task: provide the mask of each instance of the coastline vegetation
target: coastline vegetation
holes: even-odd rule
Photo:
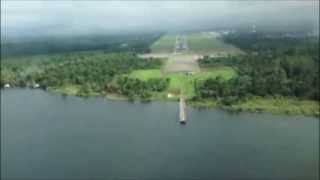
[[[264,111],[280,113],[314,115],[319,116],[319,55],[318,42],[312,40],[300,39],[289,40],[281,38],[277,40],[267,40],[259,36],[254,36],[255,40],[252,40],[252,47],[245,42],[240,41],[247,35],[231,35],[223,38],[228,42],[232,42],[242,50],[246,51],[246,54],[221,57],[204,56],[198,61],[201,71],[196,73],[165,73],[161,70],[166,59],[149,57],[143,58],[138,56],[136,50],[118,53],[109,53],[105,51],[97,51],[79,52],[59,54],[11,57],[1,58],[1,88],[8,84],[13,87],[39,87],[46,90],[63,94],[82,96],[102,96],[116,100],[139,100],[143,101],[158,100],[178,100],[182,92],[188,103],[196,107],[214,107],[236,111],[249,111],[260,112]],[[149,52],[150,48],[145,46],[143,52]]]
[[[192,99],[193,104],[200,106],[218,106],[226,109],[242,111],[255,111],[284,112],[292,114],[311,114],[319,116],[319,101],[320,97],[319,82],[319,56],[318,42],[311,39],[293,39],[281,38],[269,40],[262,37],[264,35],[254,35],[252,44],[249,44],[245,41],[241,41],[245,37],[237,35],[231,35],[231,37],[226,37],[227,41],[236,43],[241,48],[246,50],[247,54],[243,55],[214,58],[206,56],[199,60],[200,67],[204,68],[222,66],[228,66],[233,68],[238,74],[229,80],[224,80],[220,77],[213,78],[197,81],[195,84],[195,90],[196,94]]]
[[[2,61],[1,74],[1,84],[2,88],[6,84],[22,87],[31,86],[38,83],[41,88],[51,90],[58,92],[63,92],[66,94],[75,94],[80,96],[97,95],[102,95],[108,93],[116,93],[127,96],[130,98],[137,96],[143,99],[149,98],[152,91],[161,91],[165,89],[168,83],[168,80],[163,78],[152,78],[145,82],[135,78],[131,78],[125,75],[136,69],[142,69],[159,68],[162,64],[162,60],[153,58],[144,59],[140,58],[133,54],[125,53],[112,54],[100,52],[95,53],[69,54],[54,57],[41,61],[36,60],[25,63],[19,63],[18,60],[10,60]]]
[[[277,114],[282,114],[297,115],[302,114],[308,116],[315,116],[320,117],[319,111],[320,105],[318,101],[308,100],[301,100],[294,97],[260,97],[256,96],[252,97],[246,99],[242,101],[239,101],[229,106],[220,104],[217,100],[213,99],[191,100],[187,103],[196,108],[217,108],[234,112],[267,112]]]

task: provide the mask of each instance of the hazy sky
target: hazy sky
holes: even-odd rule
[[[282,24],[312,24],[316,30],[318,27],[319,1],[306,0],[294,1],[283,0],[271,1],[177,1],[170,2],[168,1],[120,1],[116,2],[112,1],[51,1],[47,0],[39,1],[19,1],[1,0],[1,33],[8,34],[59,33],[76,33],[99,32],[121,32],[125,30],[161,30],[168,31],[181,29],[185,30],[197,28],[213,27],[234,26],[242,24],[267,24],[271,25]]]

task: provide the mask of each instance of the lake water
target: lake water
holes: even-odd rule
[[[319,157],[319,119],[311,117],[245,113],[235,114],[217,110],[199,110],[188,107],[187,124],[183,126],[178,123],[178,103],[174,102],[133,103],[116,101],[109,101],[99,97],[84,98],[54,94],[39,90],[19,89],[1,90],[1,140],[2,154],[1,159],[2,177],[17,178],[49,178],[122,179],[229,179],[233,178],[252,179],[287,179],[291,178],[304,179],[318,179]]]

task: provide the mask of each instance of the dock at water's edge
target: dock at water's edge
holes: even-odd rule
[[[185,99],[182,97],[180,97],[179,108],[179,121],[181,124],[185,124],[186,122],[186,106]]]

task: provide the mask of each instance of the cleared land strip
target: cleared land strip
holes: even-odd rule
[[[176,38],[174,54],[170,55],[166,64],[163,69],[163,72],[166,73],[185,72],[199,72],[200,70],[199,66],[197,62],[198,56],[196,55],[191,55],[187,54],[187,40],[185,36],[178,35]]]
[[[181,55],[175,54],[177,55],[172,55],[169,57],[167,62],[163,69],[164,74],[165,73],[184,72],[199,72],[200,70],[199,66],[197,62],[198,56],[196,55]]]
[[[196,60],[205,55],[221,57],[222,56],[239,54],[243,53],[239,49],[229,44],[225,43],[218,33],[206,32],[208,33],[195,33],[183,35],[166,35],[162,37],[156,42],[151,46],[152,54],[144,55],[146,57],[163,57],[168,59],[166,64],[162,69],[163,74],[164,73],[189,72],[200,72],[200,68]]]

